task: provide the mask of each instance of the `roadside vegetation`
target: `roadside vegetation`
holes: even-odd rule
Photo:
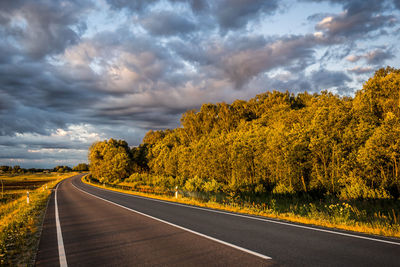
[[[337,198],[328,198],[314,199],[308,195],[296,194],[298,195],[264,194],[263,196],[231,199],[231,196],[224,195],[223,193],[208,193],[196,191],[188,191],[184,189],[178,188],[178,198],[175,198],[175,189],[152,185],[139,185],[135,182],[127,181],[112,184],[106,183],[101,183],[90,175],[88,175],[82,180],[87,184],[120,192],[186,204],[222,210],[285,220],[294,222],[334,228],[377,235],[380,235],[400,238],[400,228],[399,224],[400,214],[400,202],[391,200],[360,200],[342,201]],[[157,177],[151,176],[151,180],[157,180]]]
[[[12,174],[4,174],[0,175],[1,186],[0,205],[0,266],[33,266],[40,236],[41,226],[51,189],[61,180],[74,175],[74,173],[38,173],[22,174],[14,173]],[[27,202],[27,192],[29,192],[29,205]]]
[[[259,214],[358,231],[399,237],[400,202],[400,70],[388,67],[376,72],[353,97],[342,97],[325,91],[319,94],[267,92],[247,101],[237,100],[232,103],[205,104],[198,110],[188,111],[181,116],[181,127],[171,130],[149,131],[139,146],[130,148],[124,140],[112,140],[93,143],[89,151],[90,170],[93,181],[114,186],[126,186],[137,191],[151,191],[158,194],[172,192],[177,185],[184,195],[201,202],[211,202],[219,205],[251,210]]]

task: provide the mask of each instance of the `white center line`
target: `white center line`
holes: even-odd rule
[[[233,244],[214,238],[198,232],[189,229],[169,222],[152,216],[132,209],[118,204],[87,192],[82,190],[77,187],[72,183],[71,183],[76,189],[86,194],[117,206],[128,210],[141,215],[161,222],[177,228],[197,235],[208,239],[219,243],[236,249],[247,253],[267,260],[271,260],[272,258],[267,256],[245,248],[237,246]]]
[[[59,183],[56,188],[55,193],[55,213],[56,225],[57,235],[58,249],[60,266],[62,267],[66,267],[68,266],[67,263],[64,246],[63,240],[60,223],[59,218],[58,208],[57,201],[57,194]]]

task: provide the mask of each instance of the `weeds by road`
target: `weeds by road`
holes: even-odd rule
[[[138,186],[133,183],[124,182],[119,184],[101,184],[97,181],[86,176],[83,180],[86,183],[99,187],[121,192],[164,200],[234,212],[280,219],[294,222],[365,233],[370,234],[387,236],[400,238],[400,202],[396,200],[356,200],[344,202],[336,198],[314,199],[310,196],[292,195],[293,196],[273,194],[255,197],[249,196],[243,199],[226,196],[207,194],[201,194],[179,190],[179,197],[175,199],[173,190],[169,190],[143,185]]]
[[[67,173],[63,174],[53,173],[51,174],[26,174],[17,176],[5,175],[1,175],[2,185],[2,193],[0,196],[0,218],[1,222],[0,229],[0,266],[32,266],[38,245],[40,234],[40,230],[49,196],[53,187],[61,180],[70,177],[75,173]],[[27,190],[29,193],[29,203],[27,203]]]

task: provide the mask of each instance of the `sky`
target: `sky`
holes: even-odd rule
[[[247,100],[265,91],[316,92],[327,90],[336,94],[352,96],[377,69],[389,65],[399,69],[400,29],[400,0],[282,0],[136,0],[79,0],[69,1],[47,0],[0,0],[0,165],[19,165],[26,168],[49,168],[59,165],[74,166],[81,162],[87,162],[88,147],[94,142],[111,138],[126,140],[132,147],[139,144],[147,131],[179,127],[180,114],[190,109],[198,109],[203,103],[232,102],[236,99]]]

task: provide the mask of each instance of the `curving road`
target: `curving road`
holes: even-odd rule
[[[118,193],[83,184],[80,180],[81,176],[75,176],[62,182],[53,194],[48,206],[36,261],[37,266],[209,266],[270,266],[275,265],[294,266],[400,266],[400,240],[306,226],[252,216],[223,212]]]

